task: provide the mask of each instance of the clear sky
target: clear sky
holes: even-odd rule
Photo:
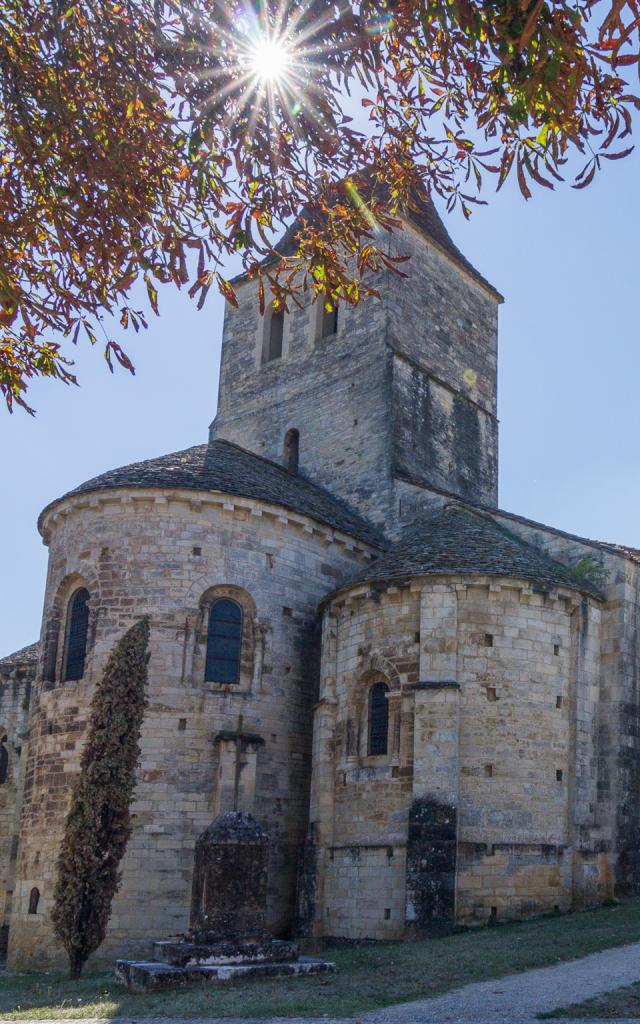
[[[510,186],[496,196],[487,189],[488,206],[478,208],[469,224],[457,216],[444,217],[449,231],[466,256],[507,298],[500,315],[499,415],[500,419],[500,504],[504,508],[581,535],[640,547],[640,335],[638,308],[640,286],[638,178],[640,158],[636,155],[608,166],[589,188],[577,192],[566,186],[554,193],[540,189],[528,203]],[[205,309],[198,313],[186,294],[166,289],[160,293],[160,319],[152,318],[149,331],[123,340],[138,369],[134,379],[122,370],[111,377],[99,351],[80,345],[77,355],[80,389],[49,383],[34,385],[30,398],[38,413],[34,420],[18,410],[12,417],[0,409],[2,499],[0,503],[0,657],[38,638],[46,571],[46,551],[36,530],[36,517],[45,504],[77,484],[108,469],[203,442],[215,411],[223,308],[222,300],[211,291]]]

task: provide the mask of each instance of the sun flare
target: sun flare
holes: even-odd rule
[[[290,51],[286,44],[281,40],[270,38],[263,38],[255,43],[250,54],[250,69],[252,74],[262,82],[278,83],[285,77],[291,66],[291,56]]]

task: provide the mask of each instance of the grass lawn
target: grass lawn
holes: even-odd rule
[[[550,1014],[542,1014],[542,1018],[582,1018],[619,1019],[640,1018],[640,983],[620,988],[587,1001],[557,1010]]]
[[[246,984],[242,987],[202,988],[149,995],[130,994],[114,982],[111,972],[87,974],[77,983],[57,974],[0,975],[0,1017],[4,1020],[127,1016],[186,1017],[280,1016],[345,1017],[386,1005],[436,995],[471,982],[481,981],[578,957],[606,948],[640,940],[640,900],[570,915],[557,915],[528,922],[476,929],[434,940],[399,944],[379,944],[330,951],[330,958],[337,962],[337,975]]]

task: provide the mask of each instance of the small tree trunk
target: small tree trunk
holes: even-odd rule
[[[76,953],[69,954],[69,963],[70,967],[69,976],[71,980],[77,980],[80,978],[84,962],[80,956]]]

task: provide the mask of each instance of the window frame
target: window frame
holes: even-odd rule
[[[389,756],[390,731],[390,711],[389,702],[390,686],[383,680],[378,680],[369,687],[367,698],[367,756],[374,758]],[[375,721],[374,714],[384,710],[384,750],[377,748],[378,737],[374,737],[374,729],[379,727],[379,722]],[[375,693],[384,693],[384,698],[374,706]]]
[[[65,638],[60,677],[62,683],[76,682],[84,678],[86,672],[89,637],[90,615],[90,606],[91,594],[85,585],[79,585],[71,594],[66,604]],[[84,603],[84,630],[82,660],[82,670],[80,674],[69,674],[69,666],[70,644],[72,640],[72,630],[74,625],[75,603],[81,594],[87,594]]]
[[[316,314],[315,335],[315,342],[317,343],[338,337],[340,320],[339,313],[339,304],[337,301],[332,303],[333,307],[331,311],[327,311],[325,307],[327,300],[325,296],[321,299],[318,299],[316,304],[317,308]],[[328,318],[332,318],[333,326],[333,330],[327,331],[326,326]]]
[[[241,683],[242,671],[243,638],[244,630],[244,610],[241,604],[233,598],[225,595],[215,596],[208,607],[205,651],[204,682],[220,685],[237,687]],[[237,654],[233,659],[212,655],[211,650],[213,645],[212,626],[214,611],[220,604],[226,604],[234,607],[238,612],[238,619],[218,620],[238,627],[238,637],[226,637],[226,639],[237,639]],[[210,673],[210,665],[212,661],[235,662],[235,679],[221,679]],[[225,639],[224,634],[218,634],[218,639]]]
[[[266,317],[265,316],[261,361],[262,365],[268,365],[272,363],[277,363],[283,358],[285,350],[285,330],[286,322],[284,309],[275,309],[272,305]],[[279,343],[279,354],[272,355],[273,332],[274,324],[274,317],[281,325]]]

